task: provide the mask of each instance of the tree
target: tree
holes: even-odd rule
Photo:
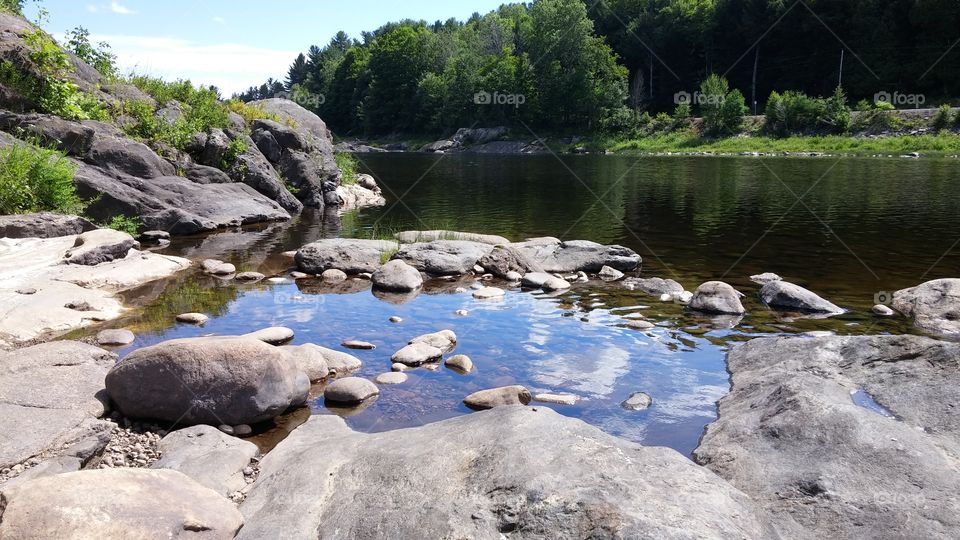
[[[293,64],[289,68],[285,86],[286,86],[286,90],[291,90],[294,86],[303,84],[307,79],[309,72],[305,55],[301,53],[296,58]]]
[[[66,33],[67,41],[67,48],[82,60],[97,70],[100,74],[109,79],[117,77],[116,57],[112,52],[109,43],[101,42],[95,46],[90,42],[88,30],[81,25]]]
[[[744,97],[739,90],[729,90],[729,84],[726,79],[716,74],[712,74],[700,84],[699,103],[706,133],[710,135],[725,135],[734,133],[742,125],[743,117],[748,111]]]

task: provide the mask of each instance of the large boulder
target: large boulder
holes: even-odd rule
[[[242,337],[205,337],[174,340],[137,350],[128,355],[106,375],[107,392],[123,414],[129,417],[154,419],[187,425],[194,424],[233,425],[254,423],[270,419],[290,408],[304,403],[309,391],[308,376],[300,370],[286,352],[255,339]]]
[[[306,132],[318,139],[331,141],[331,135],[325,123],[315,114],[290,99],[272,98],[253,102],[249,104],[279,117],[285,124],[294,126],[298,129]]]
[[[76,216],[51,213],[37,213],[33,214],[10,215],[0,216],[0,238],[50,238],[77,235],[97,228],[86,219]]]
[[[378,290],[390,292],[409,292],[417,290],[423,286],[423,279],[418,269],[408,264],[402,260],[395,259],[388,262],[374,272],[371,278],[374,288]]]
[[[0,469],[7,468],[33,457],[59,454],[64,448],[83,440],[97,441],[113,429],[113,424],[98,420],[108,409],[108,400],[104,387],[104,377],[116,361],[116,355],[90,345],[69,341],[55,341],[0,354],[0,416],[4,419],[0,437]]]
[[[175,167],[169,162],[165,160],[144,144],[122,137],[118,137],[107,135],[98,135],[94,139],[90,149],[84,157],[85,161],[97,167],[102,171],[114,177],[131,176],[141,179],[149,179],[175,175]]]
[[[705,313],[715,314],[743,315],[746,311],[740,300],[743,295],[728,284],[718,281],[711,281],[700,285],[694,292],[689,305],[691,309]]]
[[[522,276],[531,273],[543,273],[544,269],[541,265],[534,261],[522,252],[508,245],[498,245],[481,258],[477,264],[485,269],[485,271],[492,274],[501,279],[507,279],[507,275],[514,271]]]
[[[379,188],[373,189],[357,184],[350,185],[341,185],[336,188],[336,194],[339,199],[340,210],[345,211],[368,207],[381,206],[386,205],[386,200]]]
[[[547,408],[502,407],[415,428],[372,434],[352,432],[339,416],[315,416],[297,429],[262,460],[260,476],[240,508],[247,521],[238,538],[376,538],[388,531],[392,538],[463,538],[499,540],[506,535],[516,538],[773,538],[766,516],[745,495],[673,450],[641,446],[609,435],[577,419],[564,417]]]
[[[249,146],[246,151],[239,155],[227,170],[230,178],[237,182],[245,184],[251,187],[261,194],[276,202],[289,212],[296,213],[303,209],[303,204],[291,193],[278,173],[259,150],[253,146]]]
[[[295,256],[295,260],[300,270],[310,274],[320,274],[324,271],[331,268],[341,270],[349,274],[368,273],[375,272],[383,263],[385,257],[397,250],[397,243],[393,241],[337,238],[320,240],[302,247]]]
[[[242,515],[230,501],[179,472],[170,470],[122,469],[102,469],[81,471],[35,479],[4,490],[0,507],[0,538],[68,538],[72,539],[95,538],[107,540],[137,538],[182,538],[231,539],[243,525]]]
[[[732,392],[719,402],[719,421],[709,425],[694,458],[769,509],[782,538],[955,538],[960,536],[960,476],[954,456],[960,454],[960,416],[956,413],[960,367],[960,345],[913,336],[759,338],[732,349],[727,363],[732,376]]]
[[[772,280],[765,284],[760,290],[759,294],[762,301],[769,306],[774,308],[803,313],[833,315],[845,313],[843,309],[800,286],[781,280]]]
[[[162,457],[150,466],[154,469],[170,469],[178,471],[188,476],[202,485],[226,496],[242,489],[247,485],[243,471],[259,452],[258,447],[252,443],[223,433],[220,429],[206,425],[198,425],[171,432],[161,439],[158,447]]]
[[[893,308],[906,316],[914,318],[915,325],[920,329],[952,339],[960,339],[960,278],[933,280],[912,288],[901,290],[894,293],[893,298]]]
[[[547,272],[579,272],[598,273],[605,265],[623,272],[635,270],[641,264],[641,257],[633,251],[627,248],[619,246],[606,246],[593,242],[581,240],[554,243],[528,242],[511,244],[512,246],[537,263]]]
[[[91,150],[97,131],[94,127],[71,121],[53,115],[39,114],[18,114],[6,111],[0,111],[0,131],[16,133],[22,133],[28,137],[36,137],[44,144],[57,149],[69,155],[83,157]]]
[[[177,176],[164,176],[146,180],[129,176],[113,177],[92,166],[81,164],[74,179],[80,196],[91,201],[87,214],[99,220],[106,221],[119,214],[139,218],[148,230],[162,230],[175,234],[183,235],[261,222],[289,220],[291,215],[276,203],[243,184],[198,184]]]
[[[493,246],[483,243],[455,240],[439,240],[425,243],[406,244],[394,255],[394,259],[398,259],[421,271],[431,275],[462,275],[470,272],[480,259],[492,251]]]
[[[277,164],[277,170],[296,190],[300,199],[306,206],[320,208],[324,207],[325,202],[324,195],[324,186],[326,182],[336,180],[339,171],[328,170],[330,166],[335,167],[335,162],[326,165],[322,157],[300,151],[286,150]]]

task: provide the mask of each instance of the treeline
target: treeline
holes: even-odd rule
[[[960,66],[960,11],[953,0],[602,0],[587,4],[580,0],[537,0],[529,4],[508,4],[486,15],[475,14],[467,22],[393,22],[353,40],[341,31],[323,47],[314,46],[294,60],[284,82],[271,80],[238,96],[246,101],[285,93],[322,116],[338,134],[434,133],[465,126],[502,124],[552,130],[617,131],[642,113],[673,112],[679,101],[695,92],[711,74],[722,74],[744,97],[748,112],[763,113],[770,93],[791,90],[814,96],[831,96],[840,85],[853,100],[872,99],[878,93],[912,97],[913,101],[897,106],[935,106],[956,94]],[[694,113],[705,113],[694,98]]]

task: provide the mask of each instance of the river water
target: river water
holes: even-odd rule
[[[381,236],[394,230],[443,228],[503,235],[516,241],[540,235],[621,244],[643,255],[642,276],[674,278],[691,291],[702,281],[722,278],[746,294],[747,315],[740,320],[717,320],[691,314],[680,306],[609,284],[592,283],[555,296],[511,290],[502,302],[481,302],[454,290],[465,283],[430,282],[421,295],[403,302],[373,296],[367,282],[351,282],[334,290],[310,281],[243,285],[193,273],[127,293],[128,300],[146,308],[110,325],[134,328],[139,339],[120,353],[175,337],[243,333],[278,324],[296,330],[295,344],[310,342],[337,349],[345,338],[376,343],[377,350],[351,352],[365,362],[358,376],[373,377],[390,369],[389,356],[418,334],[449,328],[461,337],[456,352],[469,355],[478,367],[468,376],[447,369],[414,371],[406,384],[381,388],[381,397],[362,410],[333,411],[325,407],[318,387],[309,412],[344,415],[355,430],[376,431],[412,426],[470,412],[460,401],[473,390],[520,383],[535,392],[573,393],[582,398],[575,406],[550,405],[610,432],[645,444],[670,446],[687,455],[695,448],[704,427],[715,418],[715,402],[730,389],[724,357],[728,348],[753,337],[814,331],[859,334],[911,332],[903,320],[873,317],[869,309],[889,292],[935,278],[960,276],[960,164],[956,160],[577,156],[499,156],[370,154],[359,156],[364,171],[374,174],[386,193],[389,205],[336,216],[307,212],[294,221],[177,240],[163,252],[193,258],[217,257],[269,275],[285,275],[290,263],[280,253],[325,236]],[[775,272],[850,310],[847,314],[827,320],[791,320],[760,305],[750,275],[768,271]],[[638,390],[653,396],[652,408],[637,413],[620,408],[620,402]],[[174,315],[197,310],[213,316],[204,328],[174,324]],[[263,440],[276,439],[308,413],[302,410],[286,419],[286,427],[258,426]],[[639,332],[624,327],[627,318],[640,314],[658,325],[654,330]],[[405,319],[400,325],[387,322],[392,315]]]

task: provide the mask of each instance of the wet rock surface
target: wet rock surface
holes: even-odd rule
[[[893,308],[905,315],[913,318],[916,326],[921,329],[953,340],[960,340],[960,279],[941,279],[928,282],[915,287],[898,291],[893,295]]]
[[[850,538],[887,537],[955,538],[960,532],[959,474],[953,462],[960,453],[960,418],[957,414],[960,345],[913,336],[865,336],[861,337],[775,338],[757,339],[733,349],[728,360],[733,386],[731,393],[719,401],[719,420],[709,426],[694,456],[697,461],[722,476],[769,510],[783,538]],[[854,400],[859,395],[866,396],[869,407]]]

